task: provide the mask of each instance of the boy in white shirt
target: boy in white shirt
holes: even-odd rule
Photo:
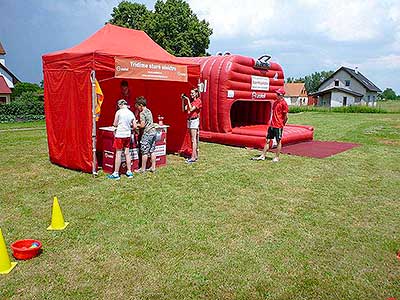
[[[133,174],[131,170],[131,156],[129,151],[131,139],[131,132],[132,128],[136,130],[136,120],[134,114],[129,109],[127,105],[127,101],[123,99],[119,99],[117,103],[119,110],[116,112],[113,124],[116,128],[113,146],[116,150],[115,159],[115,165],[113,174],[106,176],[110,179],[119,180],[120,178],[119,171],[121,163],[122,150],[124,150],[127,166],[127,170],[126,175],[128,178],[132,178]]]

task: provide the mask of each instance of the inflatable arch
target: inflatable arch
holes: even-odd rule
[[[201,94],[202,104],[200,131],[200,140],[238,146],[261,148],[265,145],[265,136],[267,128],[270,123],[273,103],[276,99],[276,90],[284,86],[284,74],[280,65],[269,61],[269,56],[265,55],[256,60],[250,57],[232,54],[192,58],[190,59],[201,65],[201,79],[204,89]],[[292,125],[285,125],[282,143],[289,144],[313,139],[313,128],[308,126]]]

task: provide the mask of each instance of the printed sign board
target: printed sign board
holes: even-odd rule
[[[251,77],[252,81],[251,86],[251,90],[258,90],[269,91],[269,78],[267,77],[256,76],[252,75]]]
[[[118,78],[143,79],[146,80],[156,80],[171,81],[186,82],[188,81],[187,66],[175,64],[167,63],[155,62],[137,59],[123,58],[115,58],[115,77]]]

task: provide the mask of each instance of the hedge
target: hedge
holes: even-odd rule
[[[290,106],[289,108],[289,112],[291,113],[308,112],[326,112],[353,113],[387,113],[387,111],[383,109],[375,107],[363,106],[354,106],[338,107],[332,108],[326,107],[304,106]]]
[[[21,121],[40,120],[44,119],[44,103],[40,101],[34,101],[26,103],[16,101],[8,104],[0,104],[0,122],[10,122]]]

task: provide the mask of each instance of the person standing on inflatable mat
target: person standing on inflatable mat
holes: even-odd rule
[[[185,110],[188,114],[188,119],[187,126],[190,132],[192,145],[192,153],[191,158],[186,160],[187,163],[195,163],[198,159],[199,134],[200,112],[202,105],[198,89],[196,88],[191,90],[190,99],[183,93],[181,98],[187,101],[187,105],[185,105]]]
[[[281,143],[283,132],[283,126],[287,123],[288,117],[288,106],[286,102],[283,97],[285,93],[285,89],[281,88],[277,90],[276,89],[277,99],[273,104],[273,113],[271,123],[268,129],[266,137],[266,143],[263,150],[262,154],[260,156],[252,158],[254,160],[265,160],[266,154],[269,149],[270,140],[275,138],[277,143],[277,150],[273,159],[272,162],[279,162],[279,157],[282,145]]]

